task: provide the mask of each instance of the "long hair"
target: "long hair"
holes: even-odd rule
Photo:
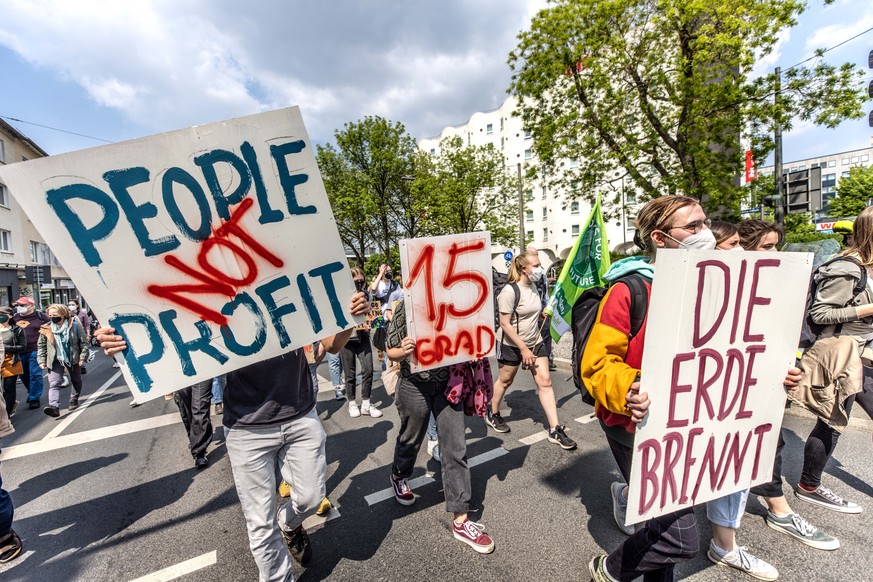
[[[664,195],[650,201],[640,210],[634,223],[637,229],[633,242],[644,251],[647,256],[654,257],[656,248],[651,238],[651,234],[656,231],[668,231],[672,225],[672,215],[681,208],[699,204],[698,200],[690,197],[678,195]]]
[[[722,221],[711,221],[710,228],[715,238],[717,245],[721,244],[738,233],[738,227],[734,224]]]
[[[510,264],[508,275],[508,282],[517,282],[521,280],[523,269],[531,263],[531,258],[525,253],[520,253],[514,257]]]
[[[873,206],[866,208],[858,215],[853,224],[853,241],[843,253],[845,255],[850,255],[858,258],[859,262],[866,267],[873,267]]]
[[[748,219],[740,222],[737,226],[737,230],[740,236],[740,245],[747,251],[754,251],[758,246],[763,238],[771,233],[776,233],[778,236],[777,244],[781,244],[784,237],[782,230],[773,223],[757,219]]]

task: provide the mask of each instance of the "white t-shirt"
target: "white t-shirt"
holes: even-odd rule
[[[498,309],[501,314],[510,314],[512,326],[517,332],[528,348],[533,349],[540,336],[540,326],[542,322],[540,315],[542,305],[539,295],[533,285],[525,285],[521,281],[517,282],[519,293],[519,304],[513,315],[513,307],[515,295],[511,284],[507,283],[498,296]],[[512,343],[507,337],[505,343]]]

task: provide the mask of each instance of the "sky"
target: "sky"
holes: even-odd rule
[[[474,112],[491,110],[503,103],[511,75],[506,57],[545,0],[452,0],[430,1],[386,0],[250,0],[148,0],[118,2],[114,0],[4,0],[0,5],[0,115],[51,155],[299,104],[310,138],[316,143],[331,142],[335,131],[370,114],[401,122],[417,139],[439,135],[443,127],[465,123]],[[839,0],[825,8],[820,0],[811,0],[798,25],[782,36],[776,52],[761,60],[757,69],[786,68],[812,55],[816,48],[828,48],[873,26],[873,13],[867,0]],[[802,122],[784,134],[784,161],[869,147],[873,133],[864,117],[828,131]],[[855,62],[870,81],[873,71],[867,68],[867,54],[873,47],[873,31],[826,54],[825,59],[832,63]],[[89,136],[83,137],[38,126],[46,126]]]

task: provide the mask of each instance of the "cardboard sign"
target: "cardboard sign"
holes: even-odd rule
[[[652,405],[635,435],[626,524],[631,524],[724,496],[770,480],[786,398],[783,382],[787,371],[794,365],[812,262],[810,253],[698,251],[658,251],[649,311],[640,391],[648,393]]]
[[[354,289],[345,255],[299,109],[295,107],[163,134],[113,145],[0,167],[0,175],[80,289],[101,322],[117,329],[129,345],[118,361],[138,403],[300,347],[356,324],[348,309]]]
[[[400,240],[401,267],[406,281],[404,292],[408,334],[416,343],[415,352],[410,362],[412,373],[485,357],[493,351],[495,342],[490,249],[490,232],[477,232],[464,234]]]
[[[378,300],[370,301],[370,307],[364,322],[355,327],[356,330],[369,331],[383,327],[385,322],[382,313],[381,304]]]

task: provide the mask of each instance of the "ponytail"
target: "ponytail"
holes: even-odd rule
[[[530,262],[526,254],[518,254],[513,259],[510,264],[508,275],[508,282],[513,283],[521,280],[523,270]]]

